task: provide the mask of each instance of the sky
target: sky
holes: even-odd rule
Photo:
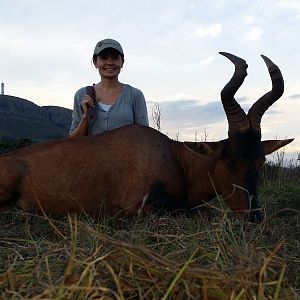
[[[72,109],[74,94],[79,88],[99,82],[100,77],[90,61],[96,43],[103,38],[114,38],[122,44],[125,55],[125,64],[119,78],[121,82],[127,83],[142,90],[147,102],[150,124],[154,127],[152,115],[156,102],[161,110],[161,131],[171,137],[181,140],[199,141],[204,140],[215,141],[227,137],[228,126],[220,99],[220,91],[232,76],[234,68],[229,60],[217,53],[221,51],[229,52],[245,59],[248,64],[248,76],[235,96],[246,112],[257,99],[270,90],[271,82],[267,69],[260,55],[264,54],[274,61],[281,69],[285,82],[285,93],[265,114],[262,121],[262,139],[274,139],[295,138],[295,141],[285,148],[285,153],[291,157],[300,153],[300,41],[299,37],[300,25],[300,0],[294,0],[143,0],[71,0],[0,0],[0,79],[5,83],[5,94],[27,99],[41,106],[56,105]]]

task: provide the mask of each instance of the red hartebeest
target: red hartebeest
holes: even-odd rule
[[[263,165],[266,155],[291,142],[293,139],[261,141],[260,123],[264,113],[283,93],[283,79],[279,68],[263,55],[272,80],[272,90],[255,102],[246,115],[233,97],[246,76],[247,65],[245,61],[231,54],[221,52],[236,65],[234,75],[221,92],[222,101],[229,125],[228,138],[217,142],[185,143],[174,141],[152,128],[135,125],[130,125],[97,135],[46,142],[0,156],[0,206],[4,207],[12,203],[24,209],[41,209],[47,212],[62,214],[84,211],[93,216],[97,216],[102,210],[113,215],[120,214],[129,216],[146,207],[163,207],[169,209],[192,208],[213,198],[216,192],[222,195],[232,209],[240,214],[250,212],[250,220],[260,220],[257,192],[259,168]]]

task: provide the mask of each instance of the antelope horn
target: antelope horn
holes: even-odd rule
[[[229,82],[224,87],[221,92],[221,98],[224,109],[228,122],[229,127],[228,134],[229,136],[239,132],[244,132],[250,129],[250,125],[246,115],[244,111],[237,102],[234,97],[235,94],[239,88],[242,84],[244,80],[247,75],[247,65],[246,61],[236,56],[229,53],[223,52],[218,52],[222,55],[228,58],[235,66],[235,70],[233,75]]]
[[[281,97],[284,91],[284,83],[282,75],[280,70],[277,65],[274,64],[267,56],[261,55],[264,61],[267,66],[272,82],[272,90],[267,93],[257,100],[248,111],[248,118],[254,130],[261,132],[260,126],[261,120],[263,115],[270,106],[277,100]]]

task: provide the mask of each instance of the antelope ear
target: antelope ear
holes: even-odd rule
[[[270,154],[284,146],[292,142],[295,139],[286,139],[284,140],[270,140],[262,141],[262,146],[264,150],[265,155],[266,155]]]
[[[224,145],[223,141],[218,141],[220,142],[184,142],[185,145],[192,150],[197,153],[203,155],[215,157],[219,157],[221,154],[224,147]]]

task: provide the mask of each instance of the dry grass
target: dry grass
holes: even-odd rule
[[[261,201],[267,217],[260,225],[239,223],[219,198],[191,216],[180,214],[166,214],[142,216],[135,219],[114,221],[107,217],[96,222],[85,216],[70,216],[66,218],[38,216],[20,211],[0,214],[0,299],[7,299],[299,299],[300,279],[300,192],[298,179],[299,171],[296,167],[292,170],[271,168],[264,173],[260,191]]]
[[[15,212],[1,215],[0,264],[0,299],[297,299],[300,280],[299,210],[279,211],[259,225],[241,225],[229,216],[228,211],[211,208],[206,210],[206,218],[198,214],[193,217],[164,215],[153,215],[129,221],[121,221],[117,224],[108,218],[96,223],[86,218],[78,219],[75,215],[66,219],[53,218],[50,223],[48,218],[30,215],[23,212]]]

